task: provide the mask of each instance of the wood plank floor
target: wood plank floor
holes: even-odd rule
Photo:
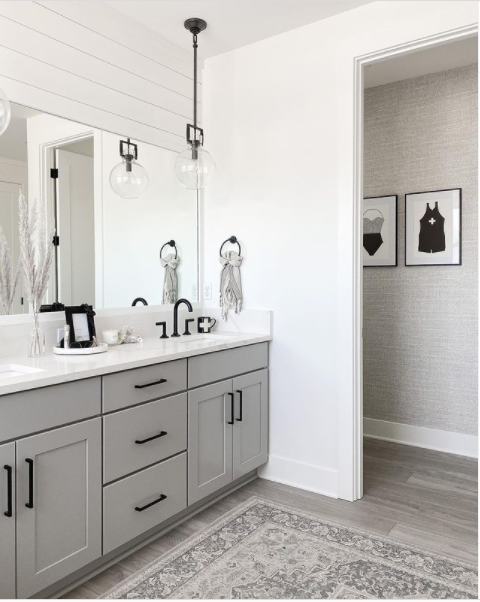
[[[332,520],[470,562],[477,563],[477,496],[478,492],[477,461],[473,459],[371,439],[364,439],[364,498],[354,503],[329,498],[313,493],[261,479],[257,479],[231,494],[158,539],[67,594],[63,598],[100,598],[112,587],[156,559],[190,536],[202,530],[224,514],[253,496],[258,496]]]

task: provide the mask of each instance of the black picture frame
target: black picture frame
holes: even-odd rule
[[[405,266],[409,267],[458,266],[462,266],[462,202],[463,190],[459,186],[454,188],[442,189],[437,190],[419,191],[405,194]],[[412,263],[408,261],[411,243],[417,244],[416,237],[411,235],[410,240],[408,234],[410,222],[410,210],[409,203],[410,197],[414,197],[420,195],[432,195],[432,199],[428,201],[428,197],[421,200],[427,203],[435,202],[439,201],[439,194],[446,193],[452,193],[458,191],[458,209],[459,213],[458,226],[458,261],[452,262],[436,262],[432,261],[423,263],[418,262]],[[425,253],[426,256],[432,256],[437,255],[434,253]],[[455,245],[452,243],[452,252]]]
[[[70,328],[70,347],[73,344],[77,344],[81,346],[82,343],[89,344],[93,341],[96,336],[96,331],[94,319],[95,313],[92,306],[86,304],[79,306],[69,306],[65,307],[66,324],[68,324]],[[76,322],[78,326],[78,319],[79,315],[84,316],[85,324],[85,328],[88,332],[88,338],[77,336],[75,325]]]
[[[365,264],[365,259],[363,262],[363,268],[387,268],[398,267],[398,194],[385,194],[376,196],[364,197],[362,201],[362,217],[364,212],[364,205],[365,201],[370,201],[378,199],[394,199],[394,215],[395,219],[394,230],[394,255],[395,253],[394,263],[380,264],[376,265],[370,264]],[[363,218],[362,220],[362,242],[363,240]],[[363,242],[362,245],[363,248]]]

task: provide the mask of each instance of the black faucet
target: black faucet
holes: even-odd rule
[[[174,337],[179,337],[180,335],[178,332],[178,309],[181,304],[185,304],[187,307],[189,312],[193,312],[193,308],[190,302],[186,299],[180,299],[175,303],[174,310],[174,330],[171,336]]]
[[[143,303],[144,306],[148,306],[148,304],[146,300],[143,298],[139,297],[133,300],[135,301],[132,302],[132,306],[137,306],[135,305],[139,302]]]

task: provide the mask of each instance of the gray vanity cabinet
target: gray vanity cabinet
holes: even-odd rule
[[[232,381],[228,380],[197,389],[188,393],[188,504],[190,505],[230,483],[233,476],[232,438],[233,433],[231,396],[232,390]]]
[[[101,418],[91,420],[33,436],[17,441],[17,598],[26,598],[45,588],[101,556]]]
[[[264,369],[194,390],[189,392],[188,451],[188,504],[192,504],[267,462],[268,431],[268,370]]]
[[[10,599],[15,598],[15,443],[10,443],[0,446],[0,547],[0,599]]]
[[[258,371],[240,376],[233,379],[233,390],[235,397],[235,410],[233,434],[233,479],[235,480],[267,462],[268,432],[268,369]]]

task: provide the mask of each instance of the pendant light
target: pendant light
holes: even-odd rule
[[[186,131],[186,140],[189,147],[177,156],[175,164],[175,173],[177,178],[182,185],[188,189],[203,189],[215,173],[216,167],[214,159],[203,147],[204,136],[203,129],[197,126],[197,37],[200,32],[206,29],[207,24],[204,20],[197,18],[192,18],[185,21],[184,26],[193,34],[194,65],[193,124],[187,124]]]
[[[5,93],[0,88],[0,135],[2,135],[8,127],[11,119],[11,109],[9,100]]]
[[[147,189],[149,182],[148,174],[144,168],[137,162],[138,154],[138,148],[137,144],[131,143],[130,139],[120,141],[120,154],[122,161],[113,168],[110,174],[110,184],[114,192],[121,197],[127,199],[136,199]]]

